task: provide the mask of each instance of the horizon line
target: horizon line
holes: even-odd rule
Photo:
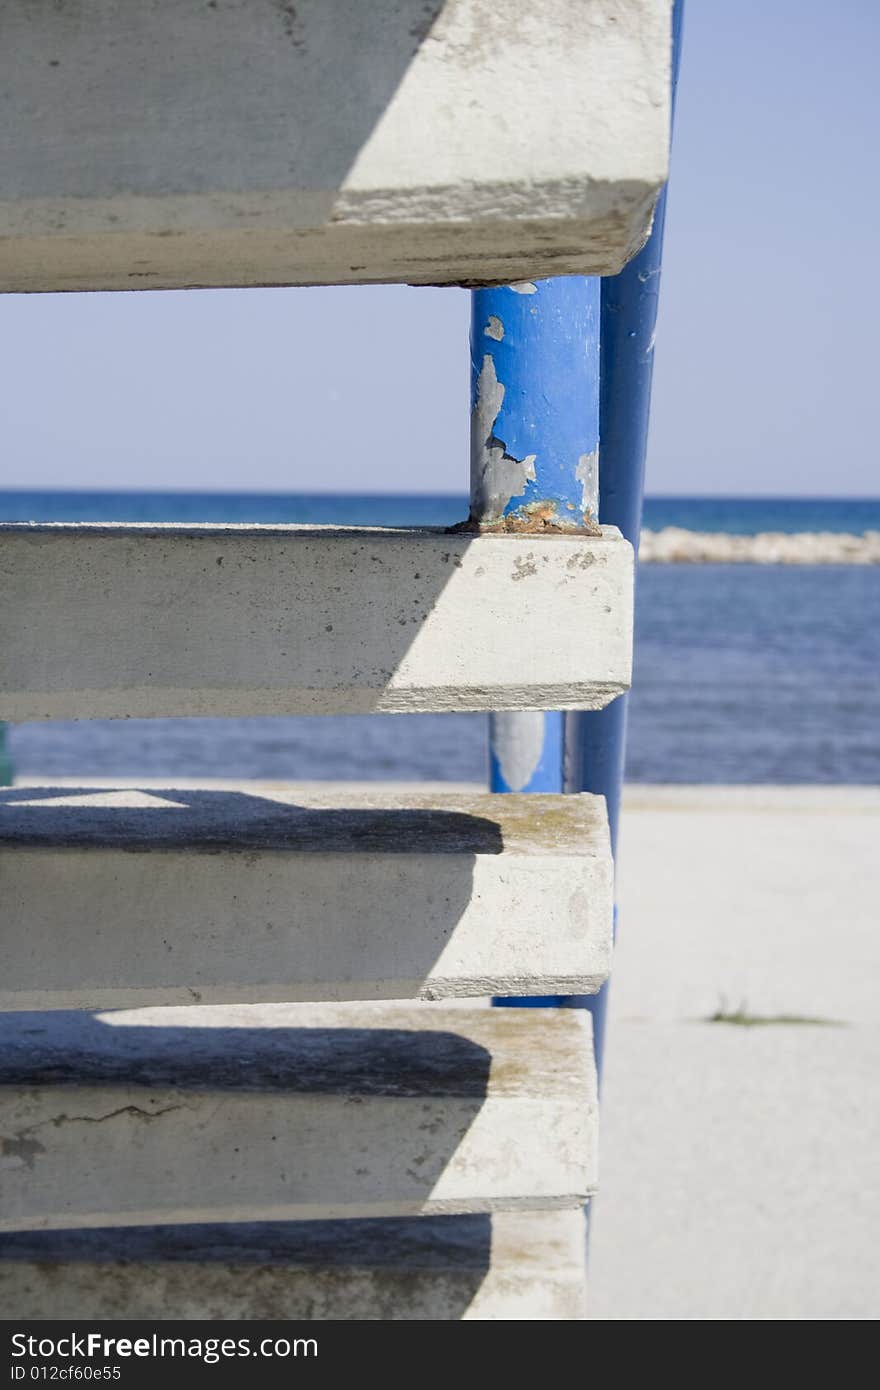
[[[375,491],[333,490],[210,488],[201,487],[171,488],[89,486],[13,485],[0,487],[0,496],[17,494],[139,496],[271,497],[347,498],[381,499],[385,498],[442,499],[457,500],[468,496],[467,490],[432,490],[398,491],[389,489]],[[645,501],[754,502],[880,502],[880,494],[829,493],[722,493],[646,492]]]

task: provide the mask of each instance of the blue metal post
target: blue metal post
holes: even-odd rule
[[[517,531],[595,529],[598,501],[599,389],[599,280],[573,277],[476,291],[473,295],[471,345],[472,382],[471,521],[481,527]]]
[[[565,717],[562,712],[504,712],[491,714],[489,718],[490,768],[490,790],[494,792],[561,792],[564,788],[564,751]],[[499,997],[493,1001],[496,1007],[549,1007],[565,1005],[568,999],[558,996]]]
[[[601,280],[601,383],[600,404],[601,478],[600,521],[618,527],[638,552],[644,489],[644,479],[666,203],[665,188],[658,201],[651,235],[642,251],[616,276]],[[567,777],[565,790],[594,792],[606,798],[613,851],[616,859],[621,794],[624,774],[628,697],[624,695],[602,710],[570,714],[566,718]],[[601,1070],[604,1045],[608,984],[596,996],[577,997],[569,1001],[592,1011],[596,1065]],[[683,0],[676,0],[673,15],[673,108],[681,45]]]
[[[571,278],[476,292],[473,297],[472,340],[472,522],[512,530],[591,528],[596,519],[617,526],[638,550],[666,196],[659,198],[649,242],[619,275],[604,280]],[[625,696],[597,712],[493,715],[490,722],[491,788],[496,791],[589,791],[605,796],[615,855],[624,767],[627,703]],[[601,1071],[608,986],[598,996],[497,1000],[507,1006],[556,1004],[588,1008],[593,1015],[596,1061]],[[672,52],[673,106],[681,43],[683,0],[676,0],[673,15]],[[601,301],[601,391],[596,311]],[[599,499],[598,446],[601,434],[601,504]]]
[[[485,528],[530,533],[595,530],[598,502],[599,376],[599,280],[574,277],[479,291],[474,293],[471,344],[473,394],[471,522]],[[561,712],[493,714],[490,718],[490,786],[496,792],[563,792],[565,780],[565,718]],[[530,1007],[567,1003],[556,997],[497,999],[499,1006]],[[578,640],[574,634],[559,634],[559,640]]]

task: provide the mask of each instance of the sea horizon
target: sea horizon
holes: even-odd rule
[[[381,525],[389,526],[452,525],[468,514],[468,496],[457,492],[280,492],[271,490],[94,488],[16,488],[0,489],[0,522],[206,522],[211,523]],[[643,527],[654,532],[670,527],[696,532],[716,532],[734,535],[789,534],[827,532],[860,536],[880,529],[880,497],[816,496],[691,495],[649,493],[644,502]]]

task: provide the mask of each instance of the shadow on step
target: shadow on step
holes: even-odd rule
[[[45,1318],[132,1317],[286,1319],[461,1319],[471,1305],[491,1268],[492,1219],[485,1214],[410,1218],[188,1226],[164,1226],[13,1233],[0,1237],[0,1302],[15,1317]]]
[[[501,824],[486,817],[440,808],[382,806],[320,807],[289,804],[272,797],[228,790],[156,789],[140,792],[136,789],[39,786],[0,790],[0,810],[13,813],[0,820],[0,844],[11,847],[151,850],[166,848],[181,850],[278,851],[356,855],[360,853],[488,855],[502,854],[504,844]]]
[[[8,1008],[96,1008],[164,1004],[414,997],[437,975],[441,992],[453,992],[438,964],[473,902],[477,860],[499,856],[505,848],[502,825],[485,815],[445,808],[357,805],[351,808],[287,804],[277,796],[231,791],[22,787],[0,793],[0,850],[3,856],[2,1006]],[[492,989],[490,964],[476,949],[457,963],[454,984],[470,969]]]
[[[488,1141],[470,1134],[489,1092],[491,1052],[468,1036],[466,1014],[460,1034],[423,1005],[396,1011],[378,1005],[160,1008],[94,1016],[69,1012],[0,1015],[0,1230],[193,1223],[409,1216],[441,1202],[445,1211],[485,1210],[492,1191],[470,1177]]]
[[[333,1027],[312,1026],[310,1019],[328,1006],[257,1006],[156,1009],[101,1015],[67,1011],[0,1013],[0,1087],[124,1087],[216,1093],[245,1092],[271,1094],[282,1103],[286,1096],[306,1094],[347,1097],[484,1099],[488,1091],[491,1057],[486,1049],[462,1034],[429,1028]],[[308,1017],[308,1026],[283,1026],[299,1016]],[[353,1006],[355,1010],[376,1011],[381,1005]],[[247,1027],[249,1016],[262,1019],[260,1026]],[[346,1006],[335,1006],[336,1017],[341,1017]],[[172,1018],[185,1020],[180,1026],[169,1026]],[[222,1014],[228,1026],[213,1023]],[[138,1027],[139,1013],[150,1016]],[[412,1021],[417,1004],[405,1019]]]

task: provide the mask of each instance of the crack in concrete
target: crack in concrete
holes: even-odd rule
[[[8,1168],[22,1166],[32,1167],[36,1157],[45,1151],[45,1146],[32,1136],[39,1131],[50,1126],[57,1129],[66,1124],[101,1124],[125,1115],[146,1121],[162,1117],[174,1111],[187,1108],[184,1103],[176,1103],[151,1111],[130,1102],[102,1115],[69,1115],[65,1113],[38,1121],[17,1131],[11,1136],[0,1138],[0,1154],[10,1162],[0,1165]]]

